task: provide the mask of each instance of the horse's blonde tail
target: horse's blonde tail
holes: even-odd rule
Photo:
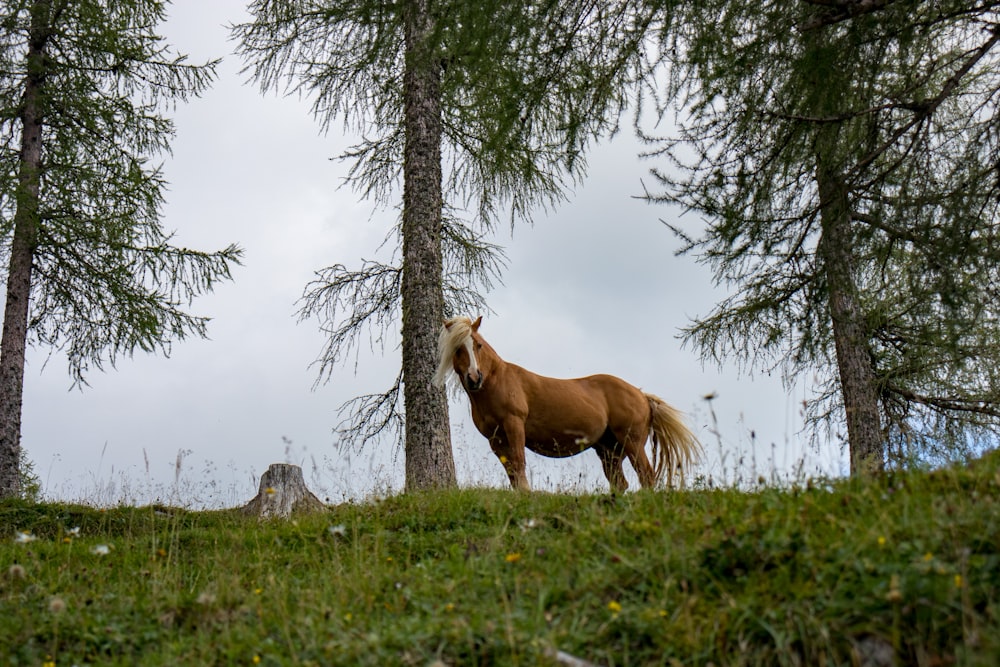
[[[680,469],[683,482],[683,470],[697,461],[702,452],[702,447],[694,434],[685,423],[682,413],[655,395],[645,394],[651,408],[651,432],[654,478],[654,484],[658,484],[666,474],[667,486],[672,487],[674,472]]]

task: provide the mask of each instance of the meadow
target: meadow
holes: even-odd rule
[[[407,494],[330,506],[325,512],[262,522],[233,510],[193,511],[162,505],[102,508],[49,502],[4,501],[0,511],[0,665],[571,665],[797,665],[1000,665],[1000,455],[993,453],[967,465],[889,474],[874,480],[813,480],[780,487],[638,491],[622,495],[531,492],[481,488]]]

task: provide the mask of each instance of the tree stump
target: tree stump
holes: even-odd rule
[[[266,472],[261,475],[259,493],[242,508],[243,513],[264,518],[287,518],[293,513],[322,511],[327,509],[325,504],[316,497],[305,485],[302,470],[299,466],[290,464],[271,464]]]

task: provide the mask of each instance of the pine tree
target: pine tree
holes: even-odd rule
[[[1000,267],[996,116],[1000,92],[997,3],[951,2],[712,2],[674,3],[665,43],[673,62],[669,98],[682,104],[680,139],[662,142],[650,136],[654,152],[671,160],[674,167],[656,172],[665,190],[652,196],[703,213],[708,225],[698,235],[676,229],[732,294],[685,332],[707,357],[781,366],[788,377],[816,374],[821,392],[812,403],[812,416],[846,424],[853,473],[876,471],[886,463],[993,438],[1000,421],[1000,329],[996,304]]]
[[[310,95],[324,128],[340,118],[365,138],[345,156],[354,160],[349,177],[363,194],[388,204],[402,171],[401,267],[370,263],[356,271],[339,264],[323,271],[307,289],[303,316],[319,315],[331,338],[320,360],[321,375],[327,374],[367,329],[384,331],[403,317],[403,371],[390,391],[354,402],[346,433],[364,440],[400,423],[397,400],[403,387],[408,489],[454,482],[443,391],[433,386],[435,339],[443,313],[483,302],[479,290],[498,277],[504,262],[498,248],[483,241],[484,233],[509,212],[511,222],[528,217],[535,206],[557,204],[569,184],[584,175],[586,147],[597,138],[615,130],[632,86],[645,69],[645,42],[656,11],[640,2],[463,1],[403,0],[397,3],[333,0],[258,0],[251,5],[252,22],[235,27],[242,54],[264,89],[283,87]]]
[[[2,134],[8,142],[0,148],[0,225],[8,267],[2,340],[0,344],[0,497],[19,494],[20,426],[26,344],[65,350],[74,384],[84,384],[86,372],[139,350],[168,352],[171,341],[205,333],[206,319],[183,311],[194,296],[228,277],[241,252],[234,246],[210,254],[174,246],[159,222],[165,184],[159,167],[149,161],[168,150],[173,127],[162,111],[206,89],[214,75],[215,62],[193,67],[168,49],[153,31],[165,17],[164,2],[153,0],[35,0],[0,3],[0,89]]]

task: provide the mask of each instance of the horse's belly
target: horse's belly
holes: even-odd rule
[[[525,441],[526,447],[536,453],[552,457],[568,457],[579,453],[597,444],[605,429],[604,424],[592,426],[588,428],[581,425],[568,425],[560,429],[534,427],[530,424],[526,424]]]
[[[554,458],[563,458],[573,456],[587,449],[590,445],[566,444],[550,442],[546,444],[539,442],[530,441],[526,443],[526,447],[537,454]]]

